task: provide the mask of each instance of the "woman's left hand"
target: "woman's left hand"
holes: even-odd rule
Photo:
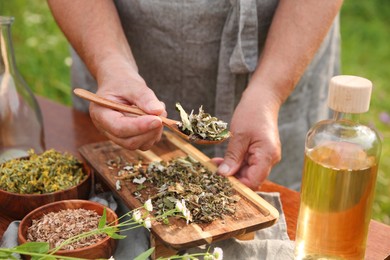
[[[219,165],[218,173],[227,176],[235,175],[240,181],[252,189],[257,190],[268,176],[273,166],[281,160],[281,147],[278,130],[278,120],[279,103],[272,98],[272,94],[260,93],[258,88],[252,88],[245,91],[243,96],[234,113],[231,123],[230,130],[232,133],[224,159],[220,158],[214,158],[213,161]]]

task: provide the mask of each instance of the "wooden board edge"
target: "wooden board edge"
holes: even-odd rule
[[[260,209],[260,210],[264,216],[268,216],[270,215],[275,218],[279,219],[279,214],[278,210],[265,200],[258,194],[243,184],[237,179],[233,176],[230,176],[229,179],[233,184],[234,188],[235,187],[236,191],[243,195],[243,197],[249,200]]]
[[[227,238],[236,238],[237,236],[241,236],[255,232],[259,230],[273,226],[277,221],[276,217],[269,220],[258,224],[258,225],[235,230],[230,232],[222,233],[215,235],[208,234],[204,233],[202,237],[197,240],[185,241],[178,243],[178,241],[167,239],[157,232],[152,232],[155,237],[166,247],[172,249],[170,250],[175,250],[180,251],[180,250],[192,248],[198,246],[205,245],[209,245],[216,242],[224,240]],[[199,226],[196,228],[200,228]]]

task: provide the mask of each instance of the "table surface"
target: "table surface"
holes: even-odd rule
[[[90,143],[108,140],[97,131],[90,119],[89,115],[38,96],[38,100],[43,114],[46,148],[48,149],[53,148],[60,151],[65,151],[79,155],[78,148],[83,145]],[[279,192],[281,199],[286,220],[290,239],[294,239],[300,199],[299,193],[267,180],[261,187],[261,191],[270,192]],[[372,220],[370,224],[366,252],[366,259],[378,260],[383,259],[390,255],[390,226]],[[0,239],[8,225],[12,220],[0,212]]]

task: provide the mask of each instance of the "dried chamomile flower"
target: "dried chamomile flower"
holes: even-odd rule
[[[150,212],[154,211],[153,210],[153,207],[151,199],[148,199],[144,204],[145,209]]]

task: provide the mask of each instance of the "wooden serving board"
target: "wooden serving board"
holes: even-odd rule
[[[272,225],[278,220],[279,214],[277,210],[264,200],[260,196],[233,177],[229,177],[233,187],[241,198],[236,205],[236,213],[232,216],[227,216],[223,219],[219,219],[207,224],[198,224],[192,223],[187,225],[184,219],[171,218],[171,225],[165,225],[158,222],[152,223],[151,233],[161,241],[163,245],[174,250],[180,250],[206,244],[210,244],[212,242],[240,236]],[[162,140],[150,150],[145,152],[141,151],[129,151],[109,141],[84,145],[79,149],[81,154],[94,170],[96,175],[115,193],[119,196],[130,209],[132,209],[142,206],[141,202],[131,194],[136,190],[137,185],[127,181],[126,183],[122,182],[120,191],[116,190],[117,172],[109,168],[106,163],[108,160],[120,157],[129,162],[138,162],[140,157],[145,162],[159,161],[163,160],[167,161],[177,157],[181,157],[189,155],[200,162],[212,171],[216,171],[216,166],[210,162],[209,158],[190,144],[176,136],[170,132],[164,132]]]

